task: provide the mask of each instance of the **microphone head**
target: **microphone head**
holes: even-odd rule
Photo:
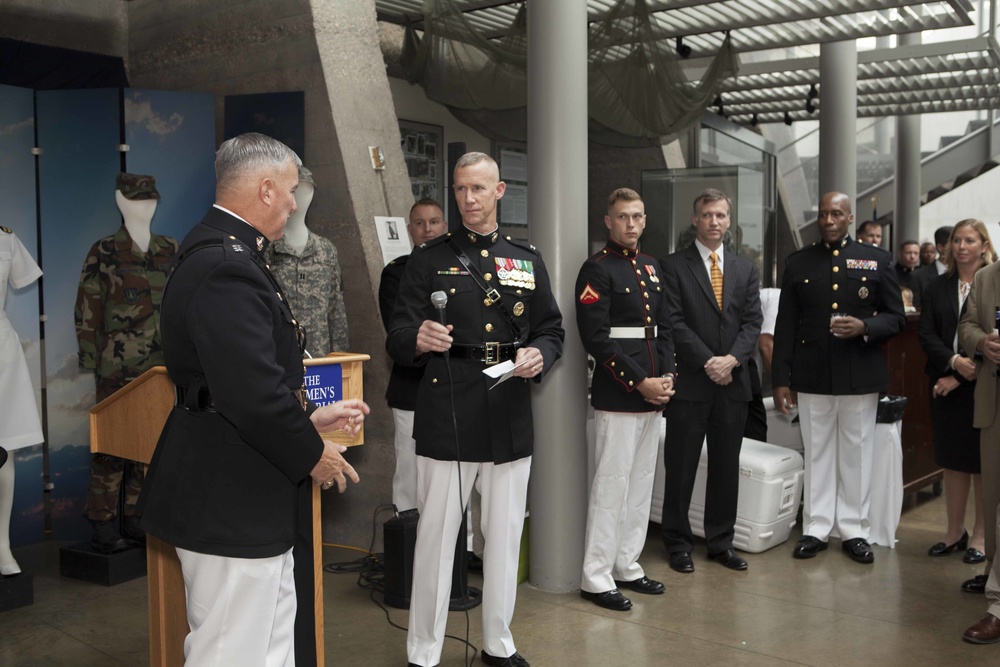
[[[448,299],[447,294],[443,291],[436,291],[431,294],[430,299],[435,308],[440,309],[445,309]]]

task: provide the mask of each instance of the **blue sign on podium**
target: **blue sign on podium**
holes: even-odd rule
[[[307,398],[319,407],[330,404],[343,399],[343,373],[341,363],[333,364],[315,365],[307,366],[304,381]]]

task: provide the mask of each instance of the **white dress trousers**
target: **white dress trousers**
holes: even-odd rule
[[[463,511],[467,506],[478,473],[482,503],[481,526],[485,540],[482,613],[484,650],[492,656],[507,657],[517,652],[509,628],[515,605],[519,556],[531,462],[530,457],[503,464],[445,461],[417,456],[417,493],[420,516],[417,529],[407,643],[408,662],[428,667],[439,665],[447,622],[455,547]],[[461,494],[459,490],[459,469],[461,473]]]
[[[655,476],[662,412],[627,413],[595,410],[595,475],[590,488],[586,528],[585,549],[581,588],[589,593],[600,593],[616,588],[615,581],[633,581],[645,575],[637,560],[645,543]]]
[[[831,535],[844,540],[870,537],[869,515],[871,500],[871,487],[878,394],[850,395],[820,395],[798,392],[799,413],[805,453],[803,535],[826,541]]]
[[[392,501],[399,512],[417,507],[417,459],[415,451],[415,442],[412,437],[414,416],[414,411],[392,408],[394,427],[394,444],[396,457],[395,470],[392,482]]]
[[[270,558],[249,559],[225,557],[199,553],[177,548],[185,586],[187,616],[190,632],[184,642],[185,667],[294,667],[294,625],[296,609],[292,551]]]

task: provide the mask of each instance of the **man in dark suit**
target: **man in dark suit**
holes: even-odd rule
[[[836,531],[847,554],[857,562],[872,563],[875,558],[868,543],[873,448],[879,392],[888,390],[889,373],[880,344],[901,331],[905,323],[900,289],[887,252],[867,244],[854,242],[847,234],[853,218],[850,200],[842,193],[831,192],[821,198],[818,221],[823,240],[789,255],[783,277],[775,335],[772,373],[775,405],[786,415],[798,400],[805,454],[805,498],[803,516],[803,537],[794,548],[793,557],[810,558],[827,548],[830,534]]]
[[[347,476],[357,483],[358,476],[340,454],[345,448],[322,439],[319,433],[342,429],[354,435],[369,408],[361,401],[343,401],[319,408],[304,401],[302,354],[298,327],[280,287],[261,259],[269,243],[280,237],[295,205],[299,158],[282,143],[254,132],[229,139],[218,149],[216,204],[185,238],[163,296],[161,321],[166,366],[178,397],[156,447],[138,505],[145,531],[176,547],[184,576],[189,632],[184,649],[187,664],[315,664],[310,497],[312,484],[345,489]]]
[[[920,247],[918,242],[914,240],[906,240],[899,245],[895,269],[898,285],[914,290],[914,273],[919,265],[920,251]]]
[[[937,256],[932,262],[914,271],[911,289],[913,293],[913,306],[921,309],[923,301],[923,292],[937,276],[942,275],[947,271],[945,260],[948,242],[953,227],[949,225],[937,228],[934,235]]]
[[[394,363],[386,392],[386,400],[392,411],[394,426],[394,446],[396,454],[396,465],[392,483],[392,500],[398,511],[416,508],[416,487],[417,479],[415,445],[412,435],[416,399],[424,367]],[[440,204],[432,199],[420,199],[411,208],[406,229],[415,248],[445,233],[448,227]],[[404,255],[389,262],[382,271],[379,289],[379,305],[383,323],[388,333],[401,279],[410,256]]]
[[[757,344],[762,321],[758,275],[754,264],[723,246],[723,238],[731,223],[731,200],[720,190],[706,189],[694,200],[693,226],[697,236],[693,244],[660,260],[666,281],[666,300],[677,362],[676,394],[666,408],[667,432],[664,454],[666,475],[661,529],[671,568],[680,572],[692,572],[694,568],[690,555],[694,545],[688,512],[703,443],[707,437],[708,461],[704,530],[710,558],[731,569],[744,570],[748,564],[732,549],[738,497],[740,452],[749,403],[752,397],[748,362]]]
[[[495,161],[483,153],[467,153],[455,163],[453,186],[463,223],[457,232],[438,237],[412,252],[402,279],[386,345],[396,363],[425,366],[416,405],[413,433],[417,456],[417,505],[420,513],[414,556],[414,576],[407,640],[408,663],[428,667],[439,663],[444,638],[456,540],[463,512],[478,474],[481,483],[482,511],[481,525],[485,540],[483,600],[483,664],[498,667],[526,667],[528,663],[516,650],[510,628],[516,596],[518,560],[533,446],[533,428],[529,379],[539,382],[561,355],[564,335],[561,317],[541,255],[532,245],[501,236],[497,222],[497,203],[506,190]],[[511,361],[513,376],[500,384],[483,373],[487,367]],[[446,326],[440,323],[431,298],[436,291],[447,294]]]
[[[618,590],[619,586],[643,594],[663,594],[664,584],[647,578],[637,559],[645,544],[660,436],[661,412],[673,393],[674,363],[673,346],[664,298],[664,288],[655,258],[638,251],[639,241],[646,222],[643,200],[636,191],[621,187],[611,193],[605,220],[610,235],[606,246],[583,264],[576,281],[577,322],[583,344],[596,363],[591,392],[594,417],[596,467],[588,504],[581,596],[602,607],[622,612],[631,608],[631,601]]]

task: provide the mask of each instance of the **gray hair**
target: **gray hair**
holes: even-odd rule
[[[291,161],[297,167],[302,167],[302,161],[289,147],[274,138],[258,133],[246,133],[224,141],[217,151],[215,165],[217,188],[222,189],[233,187],[239,179],[267,170],[281,169]]]
[[[454,169],[456,170],[472,166],[486,160],[498,174],[499,170],[496,162],[492,157],[485,153],[479,152],[470,152],[461,156],[456,162]]]

